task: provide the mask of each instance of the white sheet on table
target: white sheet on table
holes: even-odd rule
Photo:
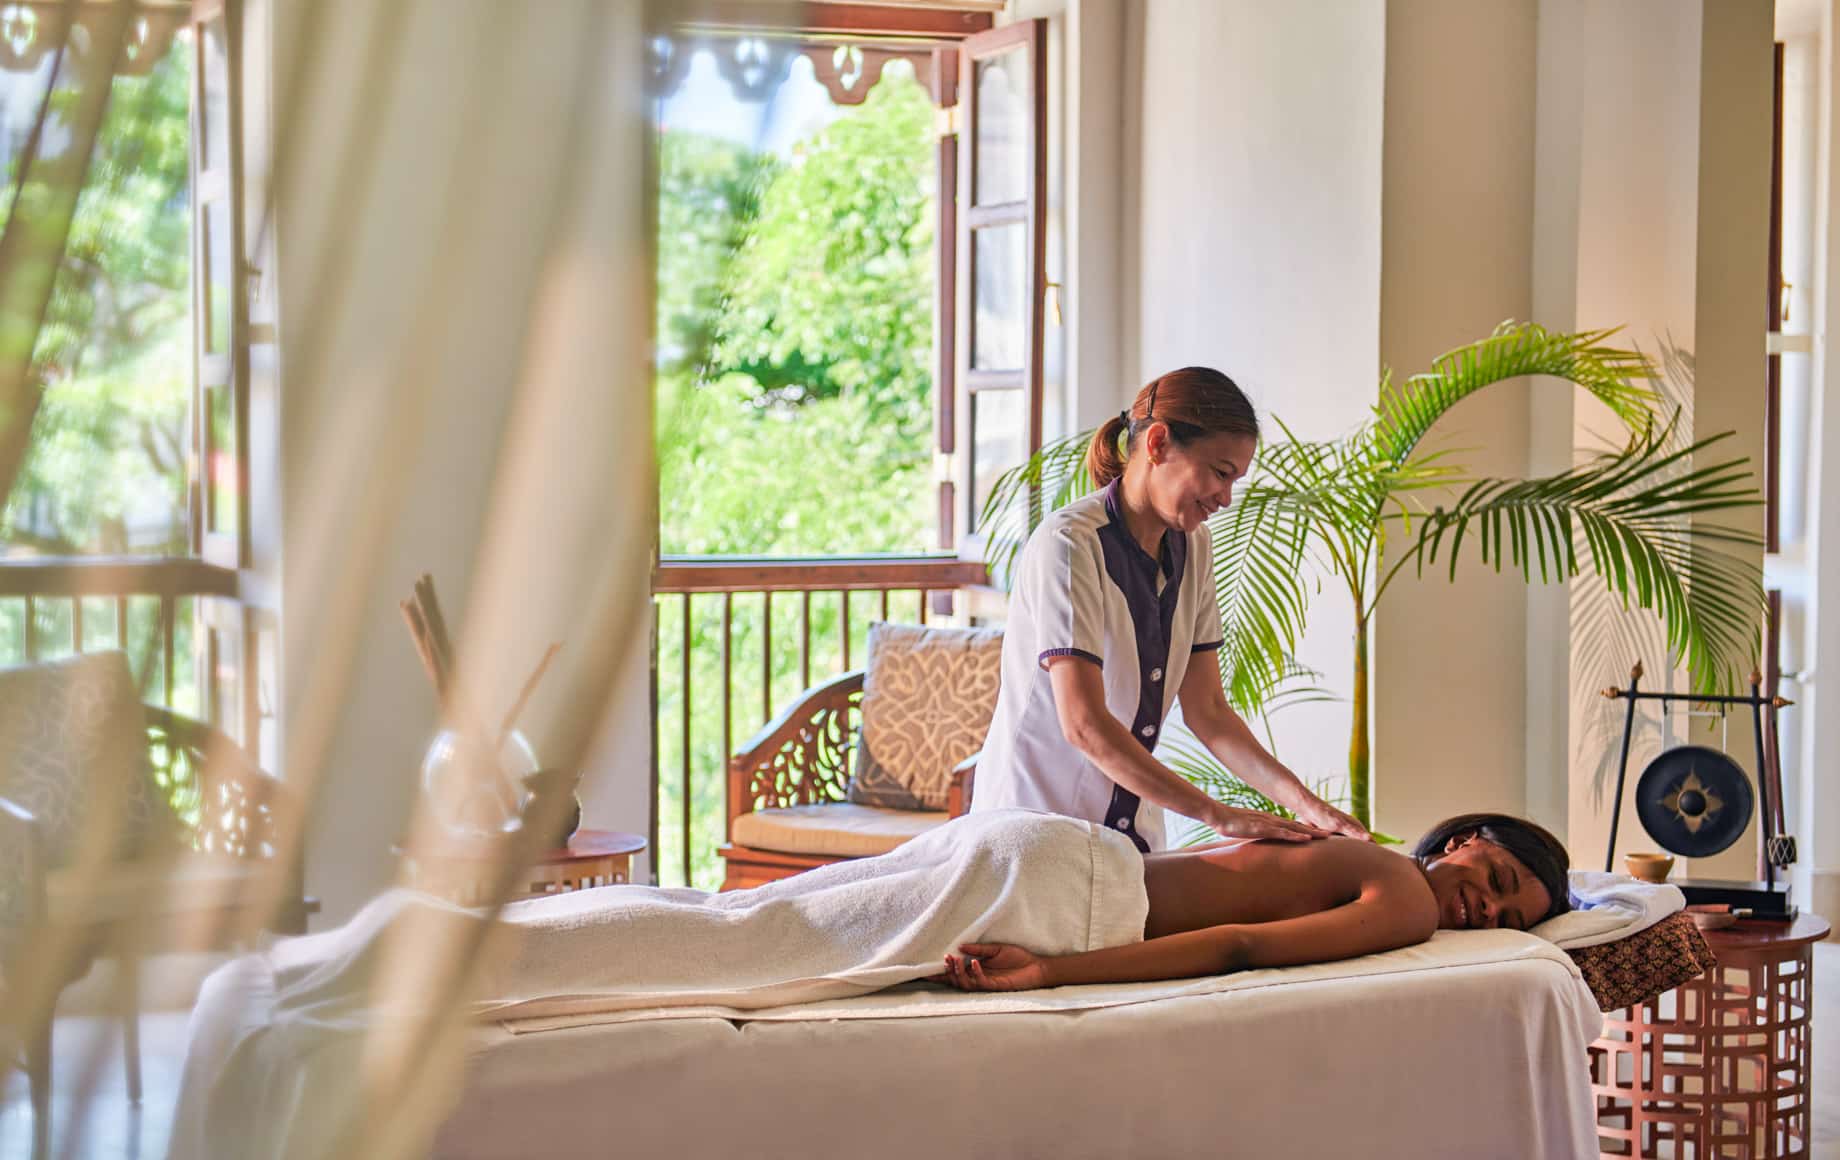
[[[1344,978],[1358,978],[1523,960],[1544,960],[1584,983],[1572,959],[1548,941],[1515,931],[1437,931],[1428,942],[1380,954],[1303,966],[1257,970],[1193,979],[1064,987],[1013,993],[966,993],[919,982],[859,997],[749,1010],[713,1005],[603,1012],[499,1021],[504,1030],[518,1035],[581,1026],[678,1018],[718,1018],[736,1021],[785,1021],[938,1017],[973,1014],[1072,1011],[1146,1003],[1175,997],[1243,991]]]
[[[1544,941],[1511,931],[1441,932],[1426,944],[1361,959],[1197,980],[975,995],[915,988],[786,1008],[712,1013],[679,1007],[666,1018],[517,1035],[497,1026],[475,1029],[464,1096],[455,1100],[437,1155],[486,1156],[606,1148],[611,1139],[644,1155],[755,1154],[769,1141],[782,1154],[918,1156],[951,1142],[957,1155],[1208,1155],[1230,1138],[1236,1155],[1586,1155],[1593,1141],[1585,1049],[1601,1027],[1601,1013],[1568,957]],[[265,1019],[275,993],[260,959],[246,958],[212,976],[195,1012],[172,1154],[204,1159],[328,1156],[341,1110],[324,1092],[355,1099],[349,1042],[242,1034]],[[1109,1120],[1098,1103],[1107,1081],[1124,1104]],[[785,1111],[800,1098],[823,1108],[823,1115]],[[354,1023],[338,1035],[361,1038],[367,1026]],[[1277,1150],[1283,1132],[1306,1134]]]
[[[1313,967],[1264,972],[1264,985],[1212,990],[1215,979],[1135,988],[1140,1002],[1018,1010],[1015,1001],[1055,996],[963,995],[982,1012],[922,1018],[853,1018],[887,996],[827,1004],[826,1018],[688,1018],[515,1035],[496,1028],[480,1032],[468,1068],[465,1099],[438,1136],[434,1155],[451,1160],[619,1147],[636,1155],[796,1155],[809,1158],[1070,1157],[1492,1158],[1540,1160],[1597,1155],[1586,1048],[1602,1027],[1595,1001],[1563,957],[1514,932],[1455,932],[1408,951],[1353,961],[1338,975]]]

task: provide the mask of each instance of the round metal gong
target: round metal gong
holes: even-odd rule
[[[1713,855],[1731,846],[1743,833],[1754,810],[1753,790],[1746,774],[1728,755],[1707,747],[1688,745],[1667,750],[1654,759],[1641,774],[1636,787],[1636,806],[1641,825],[1660,847],[1680,856],[1697,857]]]

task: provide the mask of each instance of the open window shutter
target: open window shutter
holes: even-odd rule
[[[935,447],[940,465],[951,465],[956,444],[957,386],[957,324],[958,182],[959,136],[956,119],[959,109],[959,47],[951,46],[933,50],[934,98],[940,110],[940,129],[936,147],[936,218],[935,241],[937,248],[934,330],[935,376]],[[938,478],[937,547],[950,551],[957,546],[957,482],[949,466]]]
[[[195,376],[191,496],[194,547],[206,561],[236,570],[246,566],[248,537],[247,329],[242,252],[240,81],[236,0],[194,0],[191,14],[195,57],[192,127],[193,301]]]
[[[981,554],[980,516],[997,478],[1041,447],[1045,268],[1046,101],[1045,66],[1046,21],[1023,21],[969,37],[961,44],[958,80],[964,117],[959,142],[956,268],[957,293],[952,474],[964,531],[955,545],[967,554]]]
[[[240,0],[193,0],[191,11],[194,59],[192,112],[193,312],[195,382],[192,411],[192,464],[190,490],[194,551],[209,563],[241,572],[250,566],[249,405],[249,267],[244,257],[243,151]],[[249,679],[253,623],[250,609],[239,599],[207,597],[198,599],[196,651],[206,717],[225,733],[249,746],[257,743],[260,727],[254,684]]]

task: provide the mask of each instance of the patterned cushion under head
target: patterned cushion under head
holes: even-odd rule
[[[0,795],[33,813],[44,841],[43,855],[51,868],[65,865],[80,855],[105,858],[137,850],[173,819],[157,796],[149,770],[145,715],[124,653],[110,650],[0,671]]]
[[[999,685],[1002,638],[1001,629],[955,629],[874,622],[870,627],[861,712],[862,734],[847,800],[860,804],[907,809],[944,809],[952,769],[982,747],[994,713]]]

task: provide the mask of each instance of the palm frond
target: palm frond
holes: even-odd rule
[[[1264,811],[1289,819],[1294,815],[1232,774],[1197,740],[1173,733],[1159,746],[1158,755],[1168,767],[1215,799],[1231,807]]]
[[[1292,656],[1303,632],[1309,597],[1304,564],[1314,514],[1308,500],[1280,487],[1254,486],[1212,521],[1212,565],[1224,639],[1217,659],[1229,700],[1243,712],[1262,712],[1271,693],[1295,668]]]
[[[1751,560],[1728,549],[1760,547],[1760,536],[1695,517],[1759,504],[1744,458],[1698,468],[1690,461],[1728,436],[1716,436],[1674,451],[1667,448],[1678,419],[1664,428],[1637,433],[1626,448],[1553,476],[1526,480],[1484,479],[1472,483],[1449,508],[1439,508],[1422,518],[1417,542],[1400,561],[1413,560],[1419,571],[1436,562],[1448,537],[1449,569],[1453,578],[1463,544],[1473,533],[1484,561],[1500,571],[1505,561],[1531,582],[1537,561],[1541,581],[1568,580],[1580,571],[1578,546],[1581,541],[1594,572],[1623,602],[1655,611],[1662,620],[1668,648],[1685,662],[1698,689],[1730,689],[1754,660],[1763,604],[1760,576]]]
[[[1049,444],[1022,464],[1003,473],[992,488],[981,513],[979,527],[986,538],[986,561],[995,582],[1007,590],[1016,557],[1044,514],[1094,490],[1085,466],[1085,454],[1094,432],[1088,430]]]
[[[1503,323],[1487,338],[1439,356],[1429,372],[1412,376],[1396,390],[1384,379],[1369,442],[1370,452],[1383,463],[1405,464],[1425,434],[1453,405],[1489,385],[1526,376],[1550,376],[1570,381],[1606,403],[1632,431],[1641,431],[1652,421],[1655,393],[1641,384],[1656,377],[1652,362],[1638,351],[1607,345],[1616,329],[1557,334],[1535,324]]]

